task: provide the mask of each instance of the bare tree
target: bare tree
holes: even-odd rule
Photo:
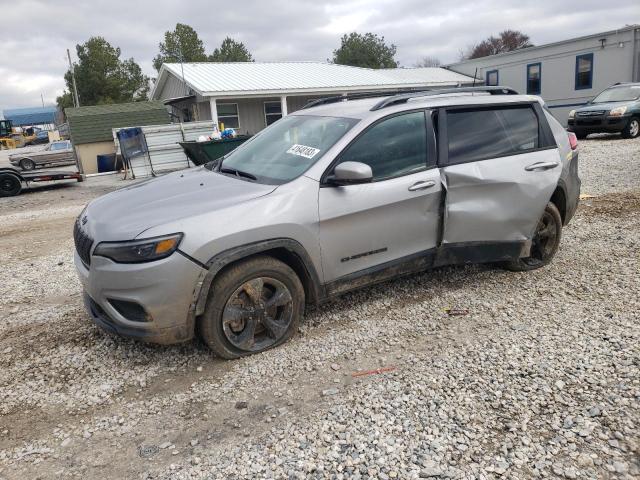
[[[518,31],[510,30],[506,30],[500,33],[498,37],[491,36],[477,44],[467,48],[465,52],[460,51],[461,60],[468,59],[479,58],[533,46],[528,35]]]
[[[441,66],[442,62],[437,57],[431,56],[424,56],[415,63],[414,67],[437,67]]]

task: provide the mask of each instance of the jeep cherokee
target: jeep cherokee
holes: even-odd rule
[[[86,306],[94,321],[108,331],[156,343],[173,343],[189,340],[197,334],[222,358],[235,358],[280,345],[295,333],[306,304],[316,304],[353,289],[442,265],[497,262],[512,270],[527,271],[547,265],[558,250],[561,232],[576,210],[579,194],[577,141],[546,110],[541,99],[500,87],[469,87],[364,98],[340,97],[321,99],[279,120],[224,157],[206,165],[177,172],[116,191],[92,201],[79,216],[74,227],[75,264],[84,289]]]

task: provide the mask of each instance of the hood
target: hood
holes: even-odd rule
[[[130,240],[135,238],[150,228],[184,218],[201,214],[234,205],[272,192],[277,186],[254,183],[216,173],[201,167],[168,174],[109,193],[91,202],[82,216],[87,218],[85,228],[95,240],[102,241]]]
[[[614,108],[627,105],[632,102],[626,101],[620,101],[618,102],[613,102],[599,103],[589,104],[585,106],[576,109],[576,112],[589,111],[609,111]]]

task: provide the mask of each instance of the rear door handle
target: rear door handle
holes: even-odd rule
[[[527,171],[543,171],[555,168],[559,166],[559,162],[539,162],[532,164],[525,167],[526,172]]]
[[[415,191],[427,189],[432,187],[436,185],[436,182],[432,180],[428,181],[421,181],[417,182],[408,188],[409,191]]]

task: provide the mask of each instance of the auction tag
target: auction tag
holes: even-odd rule
[[[303,145],[298,144],[294,144],[288,149],[286,153],[301,156],[306,158],[311,159],[321,151],[319,149]]]

